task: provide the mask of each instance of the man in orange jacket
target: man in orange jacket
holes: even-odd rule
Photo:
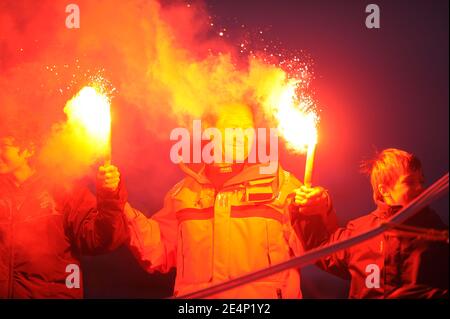
[[[357,245],[330,255],[320,260],[317,265],[326,271],[351,281],[349,298],[448,298],[448,243],[433,240],[419,235],[425,229],[449,230],[434,211],[427,207],[404,223],[411,233],[395,230],[389,231]],[[424,189],[424,178],[421,164],[418,158],[407,152],[397,149],[384,149],[369,165],[368,170],[370,174],[374,200],[378,208],[374,212],[351,221],[344,227],[336,230],[326,238],[314,238],[304,243],[305,249],[310,249],[319,245],[325,245],[349,238],[380,225],[419,195]],[[302,209],[293,214],[293,225],[298,232],[308,234],[318,230],[318,223],[313,227],[304,227],[305,221],[319,217]],[[300,188],[297,192],[296,201],[300,203],[304,200],[304,191]],[[319,216],[325,221],[330,215]],[[324,228],[330,223],[325,223],[320,227]]]
[[[177,271],[174,292],[175,296],[183,295],[290,259],[293,255],[301,253],[303,249],[291,226],[288,206],[292,203],[294,189],[300,187],[301,183],[290,173],[279,167],[269,174],[261,173],[262,164],[235,161],[231,163],[222,162],[203,165],[200,170],[194,170],[183,164],[181,168],[187,176],[173,187],[166,196],[163,209],[149,218],[127,204],[125,208],[130,234],[129,247],[143,268],[150,272],[156,271],[165,272],[176,266]],[[301,298],[299,271],[294,268],[213,296],[213,298]],[[226,107],[217,118],[216,126],[222,133],[227,128],[240,128],[245,129],[254,127],[252,114],[246,105],[236,104]],[[305,204],[313,206],[317,212],[327,216],[332,210],[330,198],[324,189],[316,187],[304,198]],[[251,144],[247,139],[244,145],[233,144],[234,152],[238,147],[248,148]],[[316,234],[322,238],[323,234]]]

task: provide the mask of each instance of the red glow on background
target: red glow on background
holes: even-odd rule
[[[53,124],[66,121],[63,109],[66,102],[99,75],[111,82],[115,89],[112,101],[113,123],[113,157],[126,179],[131,202],[150,215],[161,207],[164,193],[181,178],[181,172],[170,162],[168,132],[180,122],[185,109],[172,101],[193,96],[207,103],[212,100],[186,91],[185,81],[174,81],[189,72],[181,62],[188,61],[203,71],[211,66],[208,57],[229,54],[229,64],[242,71],[248,68],[247,55],[263,51],[269,61],[283,60],[285,54],[306,50],[314,60],[314,77],[312,81],[320,117],[319,133],[320,137],[315,160],[314,184],[322,185],[330,189],[341,223],[371,211],[372,205],[369,181],[358,172],[359,162],[373,154],[373,148],[400,147],[415,153],[422,159],[429,180],[435,179],[448,169],[448,41],[448,9],[448,2],[432,10],[424,4],[413,4],[406,10],[402,5],[386,1],[379,5],[398,17],[387,16],[379,33],[370,33],[362,27],[364,8],[357,4],[328,1],[321,5],[312,2],[229,1],[191,4],[167,1],[161,5],[153,1],[78,1],[82,16],[81,29],[72,31],[64,27],[66,1],[41,0],[0,1],[0,125],[16,124],[45,139],[51,134]],[[170,58],[158,65],[151,65],[161,48],[157,46],[158,24],[163,22],[169,26],[177,47],[190,54],[170,50]],[[303,176],[305,158],[282,148],[280,162],[297,176]],[[220,91],[230,80],[220,81],[222,75],[231,75],[225,67],[217,75],[216,85],[201,82],[194,76],[202,72],[192,71],[191,83],[198,85],[198,90]],[[103,277],[95,265],[112,264],[106,255],[98,259],[98,264],[88,264],[97,275],[87,279],[99,287]],[[168,284],[163,280],[152,278],[146,287]],[[127,296],[158,293],[153,291],[128,291]],[[136,269],[133,275],[137,284],[145,277]],[[173,73],[157,73],[174,64]],[[414,21],[414,28],[407,24],[403,25],[398,21]],[[318,287],[327,286],[314,279]],[[170,91],[177,85],[176,96]],[[162,84],[158,75],[166,76]],[[121,298],[126,293],[116,292]],[[322,297],[327,289],[321,288]]]

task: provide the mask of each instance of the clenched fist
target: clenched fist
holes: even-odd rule
[[[301,207],[299,208],[305,212],[307,211],[313,213],[316,209],[318,214],[323,209],[327,208],[329,204],[329,200],[327,192],[324,188],[320,187],[308,187],[304,185],[294,191],[295,195],[294,204]]]
[[[112,165],[104,165],[99,167],[97,174],[97,185],[98,189],[103,191],[110,192],[112,193],[117,191],[120,180],[120,173],[117,167],[116,167]]]

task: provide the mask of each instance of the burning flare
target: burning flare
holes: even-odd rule
[[[315,150],[318,138],[317,129],[317,125],[318,117],[314,110],[314,101],[309,97],[297,97],[296,90],[299,81],[291,80],[284,86],[280,86],[278,90],[275,90],[272,96],[272,102],[274,106],[274,115],[278,124],[278,130],[285,140],[289,149],[299,153],[307,153],[306,163],[305,167],[304,184],[310,188],[312,184],[312,178]]]
[[[306,152],[310,147],[314,147],[317,143],[318,136],[317,131],[317,123],[318,117],[312,107],[312,101],[309,99],[299,99],[296,95],[296,90],[297,82],[291,79],[285,86],[280,88],[279,92],[274,92],[274,103],[275,107],[274,112],[274,116],[277,120],[279,133],[281,134],[286,141],[289,148],[295,152],[302,153]]]
[[[109,98],[104,94],[102,94],[100,89],[92,86],[85,86],[70,100],[67,103],[64,110],[68,118],[68,124],[81,130],[85,133],[89,143],[96,145],[101,153],[108,157],[110,152],[111,121],[110,104]]]

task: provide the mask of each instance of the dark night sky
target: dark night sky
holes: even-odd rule
[[[448,1],[247,1],[226,1],[212,0],[207,2],[209,11],[217,23],[226,27],[233,20],[253,28],[270,28],[265,34],[265,38],[281,42],[287,50],[305,50],[314,58],[316,79],[313,84],[323,108],[314,182],[330,189],[341,225],[374,209],[368,179],[358,172],[358,162],[373,155],[374,148],[398,147],[413,152],[422,159],[428,185],[448,171]],[[170,295],[170,281],[174,276],[148,275],[140,269],[126,250],[122,249],[109,255],[85,259],[87,297],[165,297]],[[305,297],[346,297],[346,283],[312,267],[306,267],[303,272],[303,288]],[[365,28],[365,6],[369,3],[379,4],[381,11],[381,30]],[[304,159],[282,153],[282,165],[302,177]],[[448,196],[433,205],[448,224]],[[153,195],[145,204],[147,213],[161,208],[162,200]],[[166,190],[182,176],[175,168],[163,176],[172,175],[163,183]],[[133,176],[129,176],[129,193],[140,192],[133,185]],[[100,271],[106,264],[115,274]]]

